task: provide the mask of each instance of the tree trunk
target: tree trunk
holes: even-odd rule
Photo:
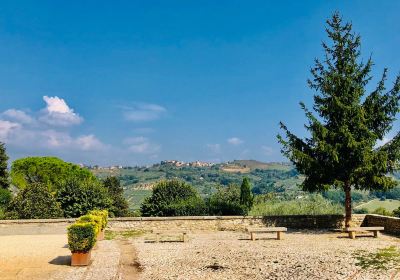
[[[350,223],[352,218],[352,210],[351,191],[351,187],[349,183],[347,182],[346,182],[344,187],[345,195],[345,228],[350,227]]]

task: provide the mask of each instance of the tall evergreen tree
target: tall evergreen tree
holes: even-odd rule
[[[360,36],[352,33],[352,23],[343,23],[339,14],[335,13],[327,23],[326,31],[332,42],[330,45],[322,43],[325,54],[323,61],[315,59],[315,67],[311,69],[312,78],[308,82],[310,88],[315,90],[313,112],[307,109],[304,103],[300,104],[308,119],[308,124],[304,126],[311,134],[310,138],[303,139],[291,133],[282,122],[281,126],[287,137],[277,136],[282,146],[282,153],[294,163],[298,171],[306,176],[302,186],[305,191],[323,191],[333,187],[345,191],[346,227],[350,225],[352,209],[351,204],[351,189],[378,190],[387,190],[396,184],[392,177],[386,175],[394,170],[399,154],[399,140],[397,139],[380,148],[376,148],[377,141],[382,139],[391,129],[396,115],[399,111],[400,87],[400,75],[396,79],[392,89],[386,90],[385,85],[387,69],[384,70],[375,90],[367,95],[366,86],[372,78],[370,74],[373,63],[370,57],[365,63],[360,58]]]
[[[8,157],[6,153],[6,151],[5,144],[0,142],[0,188],[7,189],[8,189],[9,185],[9,181],[8,166],[7,162],[9,158]]]
[[[114,216],[120,217],[127,216],[129,213],[129,207],[128,203],[123,194],[124,190],[120,184],[120,180],[116,177],[115,176],[111,176],[106,178],[103,182],[103,186],[108,190],[109,195],[112,199],[113,201],[112,205],[109,210],[110,210],[110,212],[114,214]]]
[[[244,177],[241,185],[240,192],[240,204],[244,206],[245,206],[247,211],[251,210],[251,209],[253,205],[253,196],[251,190],[250,182],[248,178],[246,177]]]

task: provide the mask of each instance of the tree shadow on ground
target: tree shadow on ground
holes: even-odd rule
[[[71,256],[69,255],[65,256],[59,256],[50,261],[49,264],[58,265],[68,265],[68,267],[71,263]]]
[[[370,238],[374,239],[375,237],[370,235],[364,234],[360,235],[356,235],[356,238],[354,239],[363,238]],[[340,235],[342,236],[337,236],[338,239],[350,239],[348,235]]]

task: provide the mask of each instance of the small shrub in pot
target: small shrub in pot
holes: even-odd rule
[[[71,252],[72,252],[71,265],[74,266],[88,265],[90,260],[91,254],[91,250],[94,246],[96,242],[96,227],[95,223],[91,222],[77,222],[68,227],[68,246]]]

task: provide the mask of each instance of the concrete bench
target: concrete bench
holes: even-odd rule
[[[159,242],[160,240],[160,238],[162,235],[167,236],[174,236],[178,235],[178,236],[182,235],[182,242],[186,242],[187,240],[187,231],[183,230],[153,230],[152,233],[154,233],[156,236],[156,240],[154,241]]]
[[[247,230],[250,234],[252,242],[256,240],[256,236],[254,235],[261,233],[265,233],[276,232],[277,234],[277,240],[279,240],[283,239],[283,235],[287,230],[287,228],[285,227],[267,227],[263,228],[247,228]]]
[[[378,238],[380,234],[380,231],[384,231],[384,227],[351,227],[343,229],[345,230],[343,231],[346,232],[349,234],[349,238],[354,239],[355,239],[356,235],[356,232],[373,232],[375,238]]]

